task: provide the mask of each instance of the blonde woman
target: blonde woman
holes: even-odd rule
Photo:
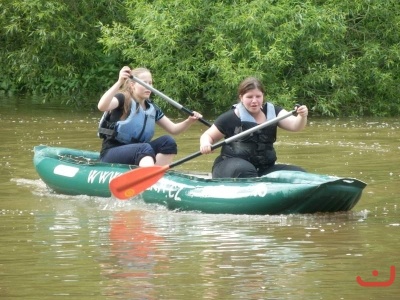
[[[129,66],[125,66],[120,70],[118,81],[108,90],[103,95],[98,103],[98,109],[104,113],[99,125],[99,135],[103,140],[100,155],[101,161],[109,163],[116,163],[136,165],[140,166],[165,165],[171,164],[174,157],[177,153],[177,145],[174,139],[169,135],[164,135],[152,140],[155,130],[155,124],[157,124],[170,134],[175,135],[179,134],[185,131],[197,120],[203,116],[196,112],[185,120],[179,123],[174,123],[163,113],[161,109],[149,100],[151,93],[147,88],[132,80],[130,76],[134,76],[149,85],[153,83],[151,72],[145,68],[139,68],[131,70]]]

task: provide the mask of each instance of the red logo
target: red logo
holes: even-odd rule
[[[391,266],[390,269],[390,278],[386,281],[363,281],[360,276],[357,276],[356,279],[357,283],[361,286],[366,287],[388,287],[393,284],[396,275],[395,270],[395,266]],[[373,270],[372,273],[373,276],[378,276],[379,274],[377,270]]]

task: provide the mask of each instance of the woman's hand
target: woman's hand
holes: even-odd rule
[[[124,82],[126,79],[130,78],[131,74],[131,70],[129,66],[125,66],[120,70],[119,75],[119,80],[120,82]]]
[[[303,105],[299,106],[301,107],[298,107],[296,111],[298,115],[299,115],[304,118],[305,117],[309,116],[308,115],[308,110],[307,106]]]
[[[203,154],[207,154],[212,153],[211,144],[206,142],[207,143],[202,143],[200,146],[200,152]]]
[[[197,119],[201,119],[203,117],[202,114],[199,113],[195,111],[193,111],[193,116],[189,116],[188,119],[194,121],[192,122],[199,120]]]

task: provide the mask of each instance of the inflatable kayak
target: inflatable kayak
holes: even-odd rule
[[[186,174],[174,171],[167,171],[161,179],[139,195],[144,202],[162,205],[172,210],[185,211],[195,211],[214,214],[285,214],[347,211],[352,209],[360,199],[366,183],[353,178],[344,178],[333,176],[293,171],[277,171],[261,177],[241,179],[210,179],[203,176]],[[33,160],[36,171],[45,184],[55,193],[71,195],[84,195],[102,197],[111,197],[109,182],[115,177],[137,167],[129,165],[100,163],[98,152],[59,147],[40,146],[34,147],[34,156]]]

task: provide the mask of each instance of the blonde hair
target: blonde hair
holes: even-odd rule
[[[134,99],[133,95],[132,82],[136,82],[132,79],[127,79],[121,87],[119,92],[123,94],[124,96],[124,102],[123,113],[121,117],[121,121],[122,120],[126,119],[129,114],[131,109],[132,101],[129,101],[133,98]],[[141,67],[139,67],[132,70],[131,71],[131,75],[135,77],[139,76],[140,74],[147,73],[152,73],[147,68]],[[139,105],[137,105],[136,109],[136,113],[138,111],[139,107]]]

